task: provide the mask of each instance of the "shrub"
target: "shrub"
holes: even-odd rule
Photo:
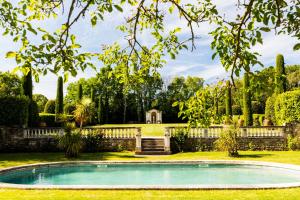
[[[296,150],[300,149],[300,137],[298,136],[293,137],[289,134],[287,138],[288,149],[291,150]]]
[[[76,105],[75,104],[67,103],[69,104],[65,104],[64,107],[64,113],[68,115],[72,114],[76,108]]]
[[[299,122],[300,120],[300,90],[296,90],[294,91],[289,91],[281,94],[277,96],[275,103],[275,113],[276,123],[280,125],[287,123],[294,122]]]
[[[275,106],[276,96],[278,95],[274,94],[268,98],[266,102],[265,113],[265,118],[269,120],[272,120],[270,121],[274,123],[276,122],[275,115]]]
[[[229,127],[224,128],[222,133],[219,138],[215,141],[215,147],[217,150],[226,151],[228,152],[228,156],[233,157],[239,156],[238,155],[238,149],[237,134],[239,130],[239,129],[233,126],[229,126]]]
[[[49,127],[58,127],[62,126],[63,122],[65,121],[69,121],[69,122],[73,120],[73,116],[71,115],[60,115],[60,120],[56,121],[55,118],[55,114],[45,113],[41,113],[39,114],[40,120],[40,122],[44,122]]]
[[[55,103],[56,105],[55,100],[48,100],[48,101],[45,106],[44,113],[48,113],[55,114]]]
[[[17,97],[7,96],[5,97],[0,97],[0,125],[9,126],[14,126],[16,125],[21,127],[23,126],[27,126],[28,120],[28,112],[29,100],[27,97],[23,96]]]
[[[59,141],[58,146],[65,151],[65,156],[68,157],[78,157],[79,154],[82,149],[83,145],[82,135],[81,134],[79,130],[75,130],[75,125],[71,124],[67,124],[65,128],[65,133],[63,136],[59,137]]]
[[[38,105],[35,101],[31,100],[28,102],[30,102],[28,108],[28,126],[30,127],[34,127],[38,126],[39,122],[39,110]]]
[[[188,139],[188,135],[186,131],[182,130],[178,130],[175,134],[175,135],[171,137],[171,150],[173,153],[182,152],[184,151],[187,139]]]
[[[101,151],[102,144],[104,135],[101,133],[87,133],[89,134],[85,135],[84,140],[85,151],[88,152],[92,153]]]
[[[233,115],[241,115],[242,113],[242,108],[238,105],[233,105],[232,108]]]
[[[226,114],[226,110],[225,106],[219,106],[218,111],[220,116],[221,115],[225,115]]]

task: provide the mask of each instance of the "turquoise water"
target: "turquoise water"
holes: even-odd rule
[[[24,170],[12,171],[4,174],[0,174],[0,182],[19,184],[40,185],[108,185],[112,186],[119,185],[125,186],[136,185],[142,186],[149,185],[161,186],[168,185],[172,186],[181,185],[203,185],[209,184],[213,185],[222,184],[265,184],[288,183],[300,182],[300,172],[298,171],[280,168],[263,166],[249,165],[215,164],[81,164],[77,165],[51,166],[33,168]]]

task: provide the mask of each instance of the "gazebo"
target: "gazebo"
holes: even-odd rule
[[[156,109],[152,109],[146,112],[146,123],[149,124],[158,124],[162,123],[162,112]]]

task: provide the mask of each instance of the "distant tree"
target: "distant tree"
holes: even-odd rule
[[[283,55],[279,54],[278,56],[277,54],[276,60],[275,77],[275,87],[276,85],[275,92],[278,94],[285,92],[287,89],[287,80],[286,76],[284,63],[284,59]]]
[[[0,72],[0,96],[17,96],[22,94],[22,84],[20,78],[16,75],[12,74],[8,72],[3,72],[5,73]]]
[[[59,117],[60,114],[63,114],[64,105],[63,102],[63,78],[60,76],[59,75],[57,82],[57,91],[56,96],[55,111],[56,117],[55,115],[55,120],[57,121]]]
[[[33,100],[37,103],[38,107],[38,109],[40,113],[44,111],[45,106],[48,101],[47,97],[41,94],[34,94],[33,96]]]
[[[94,102],[95,98],[95,92],[94,88],[91,88],[90,93],[91,91],[90,95],[90,99]]]
[[[243,105],[244,103],[243,109],[243,113],[246,127],[247,126],[251,126],[253,124],[253,120],[251,104],[251,94],[250,87],[249,72],[245,72],[244,76],[243,95]]]
[[[102,98],[100,95],[99,99],[97,112],[97,116],[98,122],[99,124],[103,124],[103,120],[102,105]]]

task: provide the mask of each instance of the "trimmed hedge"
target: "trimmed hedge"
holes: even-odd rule
[[[62,123],[60,122],[56,122],[55,117],[56,115],[55,114],[47,113],[41,113],[39,114],[40,120],[42,123],[46,123],[46,126],[49,127],[58,127],[62,126]],[[63,115],[63,117],[66,117],[68,121],[72,121],[73,119],[73,115]]]
[[[21,127],[23,126],[27,126],[28,120],[28,114],[29,100],[27,97],[23,96],[17,97],[8,96],[4,97],[0,97],[0,125],[7,126],[17,126]]]
[[[48,113],[55,114],[55,107],[56,103],[55,100],[48,100],[48,101],[45,106],[44,111],[44,113]]]
[[[275,103],[277,95],[274,93],[273,95],[268,98],[266,102],[265,113],[265,117],[270,120],[274,123],[276,122],[275,115]]]
[[[297,90],[293,91],[289,91],[278,95],[275,101],[275,114],[276,122],[278,125],[282,125],[285,123],[296,122],[300,122],[300,90]]]

